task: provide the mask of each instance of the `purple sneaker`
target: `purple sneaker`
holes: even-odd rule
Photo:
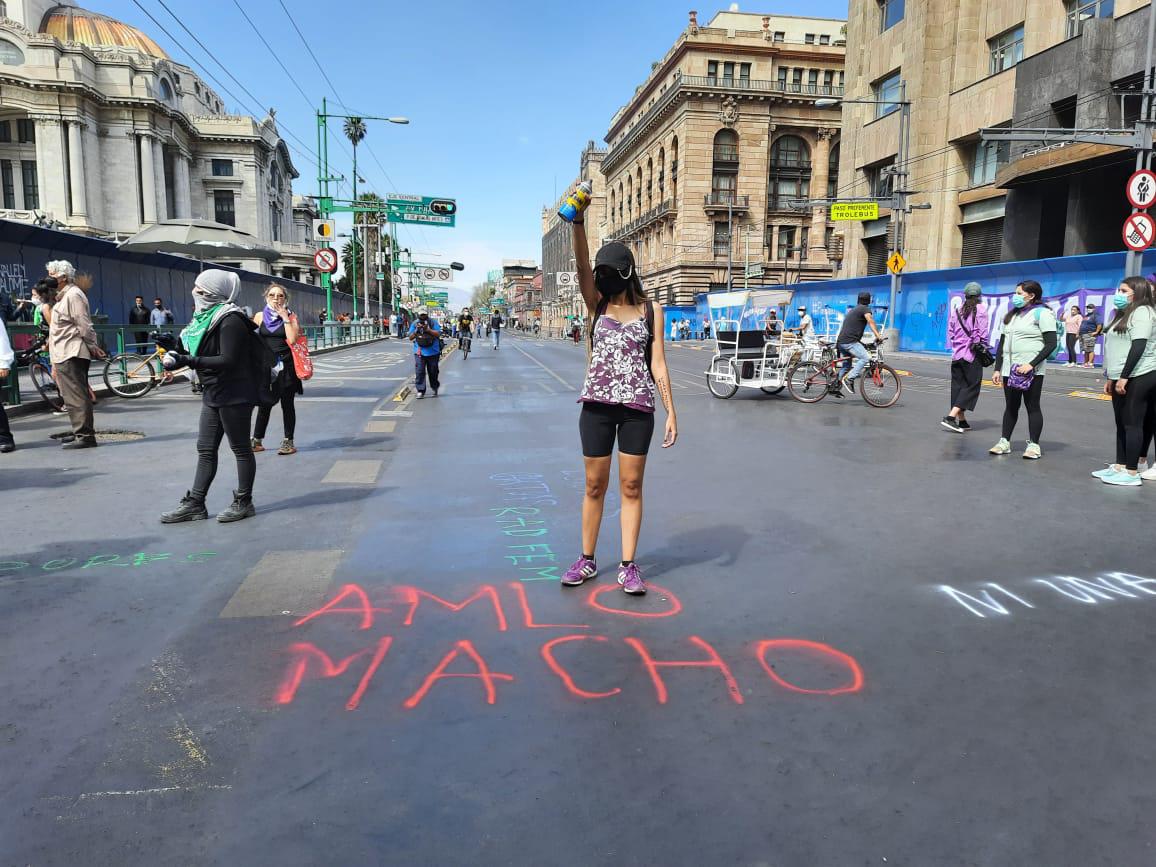
[[[648,591],[642,578],[640,570],[636,564],[631,563],[628,565],[619,567],[618,574],[618,582],[623,588],[625,593],[635,595],[643,595]]]
[[[575,563],[570,566],[561,578],[561,583],[566,586],[577,586],[597,576],[598,572],[595,561],[581,556]]]

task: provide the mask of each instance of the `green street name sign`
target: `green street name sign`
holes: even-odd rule
[[[454,227],[456,223],[457,204],[455,200],[443,197],[429,197],[392,194],[386,200],[385,210],[388,222]]]

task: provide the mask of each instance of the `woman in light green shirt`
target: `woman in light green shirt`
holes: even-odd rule
[[[1027,280],[1017,285],[1011,308],[1003,320],[1003,330],[998,346],[992,381],[996,386],[1003,385],[1005,401],[1001,439],[988,452],[994,455],[1005,455],[1011,451],[1010,439],[1017,423],[1021,403],[1027,407],[1029,435],[1023,457],[1032,461],[1043,456],[1039,443],[1043,426],[1041,399],[1047,358],[1057,346],[1056,321],[1054,314],[1043,302],[1043,287],[1035,280]],[[1035,374],[1028,389],[1014,388],[1007,382],[1014,370],[1020,376]]]
[[[1140,486],[1143,478],[1156,481],[1156,473],[1148,469],[1142,476],[1138,471],[1139,458],[1146,454],[1156,428],[1156,317],[1152,284],[1144,277],[1134,276],[1123,280],[1112,300],[1117,313],[1104,333],[1105,392],[1111,396],[1116,425],[1116,462],[1105,469],[1094,472],[1093,476],[1108,484],[1124,486]]]

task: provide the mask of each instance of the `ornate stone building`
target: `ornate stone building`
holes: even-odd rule
[[[691,12],[689,26],[613,120],[605,139],[610,148],[600,163],[606,184],[606,205],[599,237],[621,239],[632,246],[647,287],[665,304],[691,304],[698,293],[727,286],[728,270],[732,285],[742,285],[745,264],[762,269],[759,284],[825,279],[835,273],[841,248],[824,209],[798,211],[790,202],[827,196],[838,184],[840,109],[815,107],[816,100],[842,95],[844,53],[843,24],[841,20],[762,15],[736,12],[721,12],[703,28]]]
[[[104,15],[44,0],[1,0],[0,5],[0,216],[6,219],[53,224],[69,230],[100,237],[126,237],[161,219],[200,218],[234,225],[283,253],[273,272],[307,279],[314,246],[296,231],[291,183],[298,175],[271,111],[262,119],[227,114],[220,97],[189,68],[173,61],[147,34]],[[251,270],[270,271],[267,262],[247,261],[236,263]]]

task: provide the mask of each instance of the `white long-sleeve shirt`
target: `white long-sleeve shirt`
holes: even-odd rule
[[[15,356],[6,328],[2,319],[0,319],[0,369],[10,370],[15,360]]]

